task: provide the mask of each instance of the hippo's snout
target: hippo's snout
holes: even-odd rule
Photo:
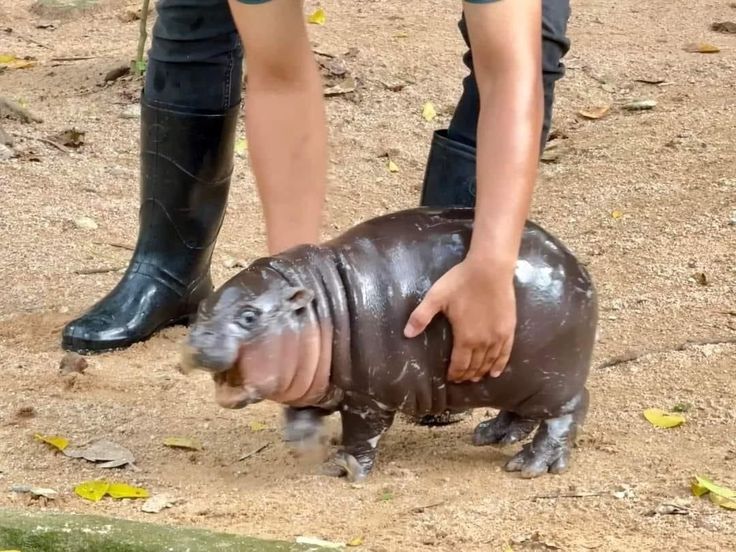
[[[233,339],[222,339],[210,330],[193,327],[181,349],[179,371],[184,374],[188,374],[195,370],[201,370],[212,373],[219,373],[229,370],[237,361],[237,348],[233,343]]]

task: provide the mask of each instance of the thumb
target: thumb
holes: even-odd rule
[[[422,333],[435,316],[441,309],[439,301],[437,301],[431,291],[430,291],[414,310],[411,315],[404,329],[404,335],[408,338],[412,338]]]

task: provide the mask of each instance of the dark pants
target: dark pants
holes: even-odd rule
[[[154,105],[199,113],[221,112],[241,101],[243,49],[226,0],[158,0],[157,5],[158,17],[153,29],[144,93],[146,100]],[[564,69],[561,60],[569,48],[566,31],[569,14],[569,0],[543,0],[543,64],[545,99],[545,116],[541,144],[546,141],[551,121],[555,82],[563,75]],[[479,107],[479,97],[472,67],[472,56],[469,50],[462,58],[471,73],[463,80],[463,91],[447,132],[449,138],[475,147]],[[459,22],[460,31],[469,49],[469,44],[464,17]]]

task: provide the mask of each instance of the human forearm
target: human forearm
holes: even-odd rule
[[[249,141],[251,164],[263,206],[267,230],[269,253],[275,253],[301,243],[317,243],[319,237],[326,184],[326,137],[321,86],[317,75],[307,75],[307,81],[282,83],[274,87],[265,82],[249,79],[249,94],[246,121],[246,128]]]
[[[263,208],[266,227],[269,253],[273,254],[299,244],[319,242],[323,204],[326,190],[327,152],[326,121],[321,80],[304,25],[301,3],[290,0],[276,0],[263,4],[246,4],[230,0],[233,16],[244,43],[248,68],[248,93],[246,107],[246,125],[251,165]]]
[[[517,257],[524,224],[529,208],[537,174],[539,139],[543,123],[544,105],[541,64],[541,0],[517,0],[486,4],[465,4],[469,32],[474,52],[474,68],[480,96],[480,110],[477,135],[477,165],[475,226],[469,256],[482,258],[484,262],[503,272],[512,271]]]

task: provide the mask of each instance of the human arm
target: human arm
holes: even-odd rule
[[[493,376],[501,375],[510,355],[516,324],[516,310],[513,279],[523,228],[528,212],[536,176],[543,115],[543,100],[541,58],[541,0],[501,0],[493,3],[464,2],[464,6],[480,99],[480,111],[477,133],[476,204],[473,236],[466,258],[437,281],[410,317],[405,329],[406,337],[418,336],[438,312],[443,311],[452,325],[454,343],[448,376],[453,381],[477,380],[489,373]]]
[[[250,161],[263,207],[269,254],[274,254],[301,243],[318,243],[326,188],[327,156],[327,131],[322,83],[309,41],[304,18],[302,3],[291,0],[273,0],[258,3],[229,0],[231,11],[246,52],[248,79],[246,110],[246,132],[248,137]]]

